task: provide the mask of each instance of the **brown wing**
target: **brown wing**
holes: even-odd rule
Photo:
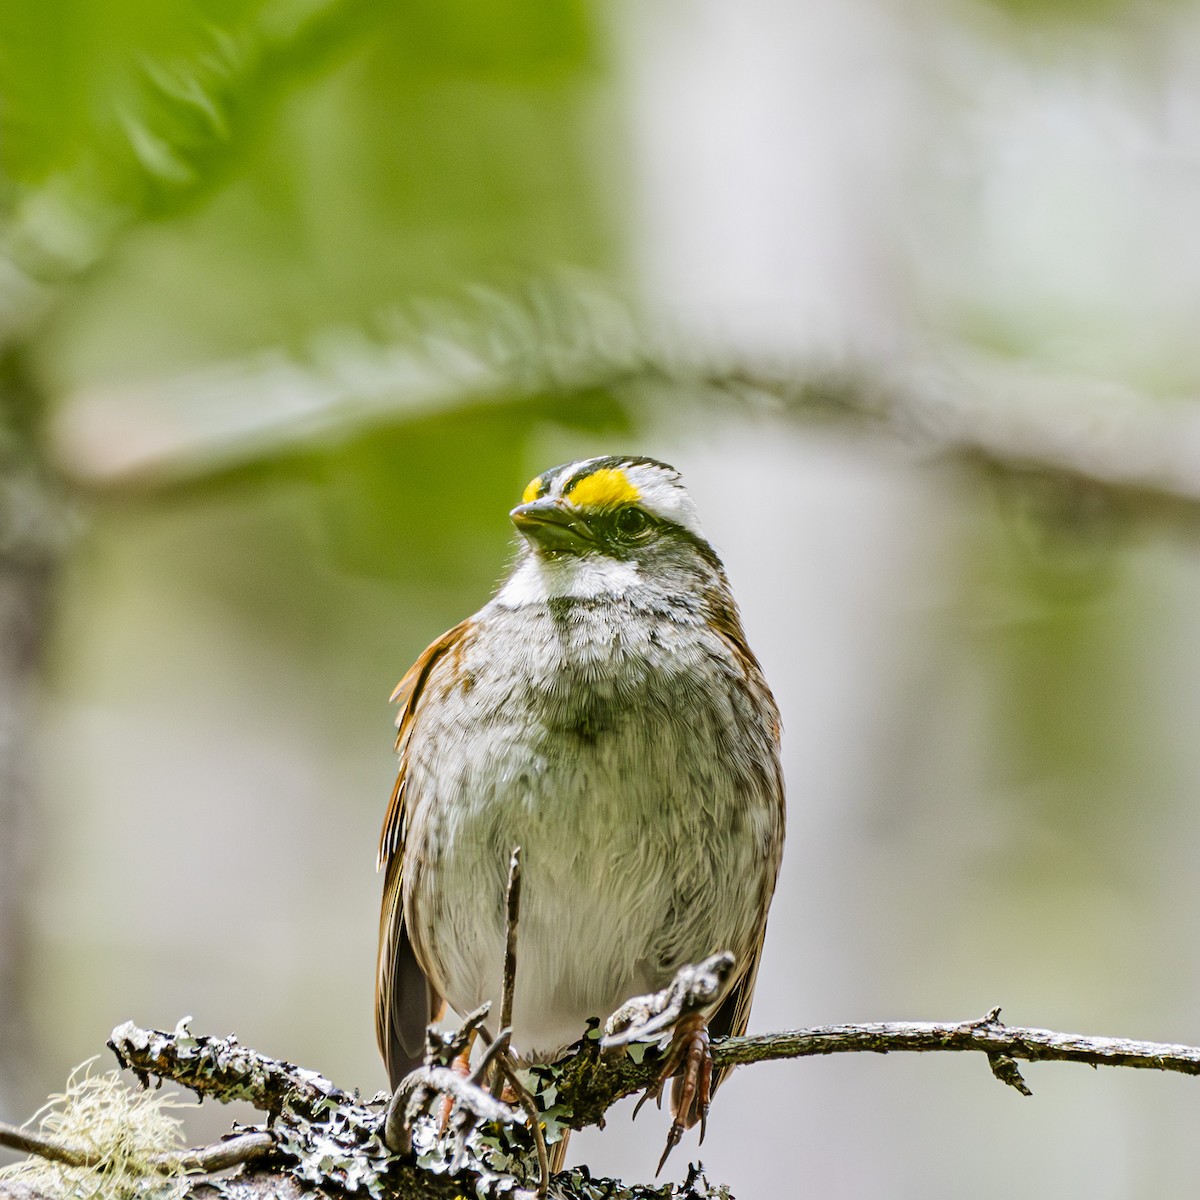
[[[764,784],[777,804],[779,837],[771,848],[760,879],[762,913],[756,939],[747,956],[737,964],[741,973],[707,1024],[712,1037],[742,1037],[747,1027],[766,928],[767,913],[774,890],[782,853],[782,838],[786,812],[784,785],[778,751],[781,730],[778,711],[757,659],[747,644],[738,613],[727,593],[714,589],[706,595],[711,626],[728,645],[740,667],[746,682],[770,714],[770,731],[776,750],[769,764],[764,764]],[[731,1068],[714,1070],[711,1086],[713,1093]],[[699,1110],[684,1115],[689,1127],[699,1119]],[[678,1076],[673,1082],[673,1097],[677,1100],[681,1080]]]
[[[461,647],[470,625],[466,620],[439,637],[420,656],[395,689],[391,699],[400,704],[396,748],[400,756],[399,770],[381,833],[378,866],[386,871],[380,923],[375,1014],[377,1039],[393,1087],[423,1059],[426,1028],[441,1006],[441,998],[436,994],[416,956],[405,922],[403,911],[403,873],[406,824],[405,805],[408,742],[426,684],[435,666],[448,652]]]

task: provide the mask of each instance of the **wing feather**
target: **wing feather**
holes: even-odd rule
[[[465,620],[434,641],[413,664],[393,693],[392,700],[400,704],[396,748],[400,756],[399,769],[382,829],[377,863],[385,872],[377,965],[376,1012],[377,1039],[393,1087],[423,1059],[426,1027],[443,1005],[416,954],[403,915],[403,872],[405,860],[407,748],[423,692],[436,665],[449,653],[462,648],[471,623]]]
[[[746,681],[768,714],[768,728],[775,751],[764,774],[763,784],[775,802],[778,836],[769,850],[761,879],[761,916],[755,941],[738,965],[740,973],[707,1023],[713,1037],[741,1037],[747,1028],[766,929],[767,913],[773,894],[781,860],[786,812],[786,803],[779,751],[781,728],[778,710],[756,657],[748,646],[737,610],[725,589],[713,589],[706,596],[710,625],[728,646]],[[714,1070],[711,1087],[714,1093],[731,1068]],[[689,1127],[699,1119],[700,1112],[683,1114]],[[677,1077],[673,1082],[673,1093],[677,1098],[681,1080]]]

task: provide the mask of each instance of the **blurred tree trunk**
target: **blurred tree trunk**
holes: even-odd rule
[[[51,591],[62,548],[63,520],[36,432],[40,406],[20,367],[10,360],[0,373],[0,1110],[15,1106],[22,1111],[30,1100],[23,1070],[32,1048],[26,984],[29,978],[27,901],[38,828],[36,816],[35,717],[38,682],[51,606]]]

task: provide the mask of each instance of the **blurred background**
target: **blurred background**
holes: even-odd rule
[[[384,1086],[371,1015],[378,894],[374,846],[394,775],[388,691],[424,645],[485,600],[512,552],[507,510],[536,471],[587,453],[647,452],[681,468],[730,572],[750,636],[783,707],[791,826],[751,1030],[856,1020],[972,1018],[999,1003],[1012,1024],[1200,1044],[1200,547],[1200,236],[1200,8],[1183,0],[412,0],[6,0],[0,7],[0,1118],[21,1121],[124,1021],[226,1034],[371,1093]],[[826,1197],[1192,1197],[1200,1082],[1156,1073],[1030,1066],[1031,1100],[995,1083],[982,1059],[948,1056],[836,1057],[742,1069],[719,1095],[700,1158],[744,1200],[794,1178],[798,1194]],[[572,1159],[631,1181],[650,1179],[667,1123],[652,1111],[575,1138]],[[237,1114],[207,1106],[187,1119],[192,1141],[216,1135]]]

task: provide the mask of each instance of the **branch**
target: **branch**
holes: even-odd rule
[[[520,846],[515,846],[511,854],[506,895],[506,940],[503,967],[501,1018],[501,1029],[511,1035],[515,994],[522,871]],[[497,1069],[493,1086],[499,1088],[505,1080],[526,1114],[538,1162],[537,1200],[547,1200],[551,1175],[548,1149],[536,1102],[518,1075],[515,1062],[505,1046],[497,1056]]]
[[[1073,1062],[1094,1066],[1128,1067],[1200,1075],[1200,1047],[1063,1033],[1043,1029],[1009,1026],[999,1021],[1000,1008],[995,1008],[980,1020],[953,1023],[905,1022],[835,1025],[724,1040],[713,1044],[713,1059],[718,1066],[744,1065],[754,1062],[851,1052],[895,1053],[902,1052],[968,1051],[1030,1062],[1051,1061]]]
[[[1200,1076],[1200,1047],[1099,1037],[1004,1025],[998,1008],[994,1008],[981,1019],[950,1023],[928,1022],[895,1022],[833,1025],[712,1041],[711,1050],[715,1067],[726,1068],[764,1061],[856,1052],[880,1053],[966,1051],[984,1054],[995,1077],[1025,1095],[1032,1095],[1016,1064],[1018,1060],[1029,1062],[1053,1061],[1158,1070]],[[678,1004],[682,972],[673,985],[656,996],[629,1002],[618,1011],[622,1032],[601,1039],[597,1028],[574,1054],[549,1067],[531,1067],[535,1095],[555,1094],[554,1115],[576,1129],[602,1122],[605,1110],[619,1099],[653,1085],[663,1062],[657,1049],[640,1059],[603,1053],[604,1042],[637,1042],[637,1029],[623,1028],[633,1010],[656,1042],[662,1031],[654,1000],[662,1007]],[[699,974],[701,968],[689,967],[683,970]]]
[[[223,1171],[265,1156],[274,1149],[274,1138],[267,1132],[254,1131],[235,1135],[205,1146],[158,1154],[152,1157],[152,1164],[164,1173],[202,1173]],[[108,1156],[104,1153],[66,1145],[35,1131],[0,1122],[0,1145],[71,1167],[93,1167],[104,1163]]]
[[[503,964],[503,978],[500,1029],[512,1028],[517,965],[517,944],[522,876],[521,849],[518,845],[513,849],[510,859],[508,882],[506,892],[506,943]]]
[[[159,1076],[220,1100],[245,1099],[272,1115],[272,1132],[253,1128],[214,1146],[164,1153],[151,1163],[165,1170],[214,1172],[271,1155],[269,1171],[258,1168],[226,1180],[209,1178],[193,1187],[190,1196],[244,1200],[290,1194],[295,1183],[315,1185],[331,1196],[392,1193],[437,1200],[467,1193],[485,1197],[525,1194],[537,1178],[533,1139],[510,1107],[485,1096],[474,1077],[464,1081],[432,1060],[414,1075],[401,1103],[422,1086],[432,1094],[452,1089],[479,1132],[457,1133],[451,1157],[434,1137],[413,1140],[409,1154],[391,1154],[381,1139],[387,1097],[365,1104],[318,1075],[238,1045],[237,1040],[194,1037],[183,1022],[173,1033],[140,1029],[128,1023],[114,1032],[112,1043],[123,1063],[144,1079]],[[839,1053],[972,1052],[984,1055],[997,1079],[1029,1096],[1016,1062],[1060,1061],[1200,1074],[1200,1047],[1097,1037],[1004,1025],[997,1007],[980,1019],[957,1022],[898,1022],[833,1025],[713,1041],[713,1063],[721,1069],[763,1061]],[[606,1110],[621,1097],[654,1084],[662,1067],[662,1045],[672,1019],[691,1010],[726,964],[724,955],[684,969],[664,991],[629,1002],[610,1021],[608,1039],[625,1044],[604,1050],[598,1025],[559,1063],[529,1067],[523,1076],[541,1124],[579,1128],[602,1123]],[[681,1200],[717,1195],[695,1170],[684,1185],[645,1186],[593,1180],[583,1167],[554,1176],[554,1194],[572,1200],[603,1194],[617,1200]],[[101,1163],[104,1157],[25,1130],[0,1125],[0,1142],[72,1167]],[[19,1179],[13,1189],[0,1180],[0,1198],[30,1194]],[[444,1054],[453,1054],[462,1037],[440,1035]]]
[[[1004,1082],[1016,1087],[1020,1077],[998,1060],[1075,1062],[1095,1066],[1128,1067],[1200,1075],[1200,1047],[1079,1035],[1003,1024],[998,1007],[980,1019],[957,1022],[892,1022],[833,1025],[712,1041],[714,1066],[724,1068],[764,1061],[840,1053],[973,1052],[987,1056]],[[139,1073],[159,1075],[221,1099],[246,1099],[268,1111],[278,1111],[288,1089],[295,1089],[297,1107],[318,1117],[327,1107],[351,1099],[321,1077],[239,1047],[234,1039],[188,1039],[181,1054],[176,1035],[140,1030],[128,1023],[113,1034],[123,1061]],[[600,1123],[607,1108],[623,1097],[653,1084],[662,1063],[654,1050],[637,1057],[603,1052],[598,1027],[574,1051],[555,1064],[530,1067],[535,1099],[552,1090],[557,1094],[553,1107],[555,1117],[577,1129]],[[223,1080],[195,1064],[197,1045],[227,1064]],[[655,1039],[662,1031],[657,1016],[651,1009],[645,1018]],[[667,1003],[679,1002],[674,986],[659,994]],[[231,1042],[238,1052],[235,1058],[226,1054]],[[623,1032],[623,1041],[636,1040]]]
[[[202,1147],[180,1151],[174,1154],[162,1156],[164,1166],[187,1173],[217,1173],[265,1157],[274,1150],[275,1140],[272,1135],[264,1131],[251,1131],[230,1137],[222,1141]]]
[[[508,293],[476,287],[456,302],[407,306],[377,314],[359,325],[313,331],[308,350],[271,349],[183,376],[86,389],[63,399],[55,427],[59,460],[77,486],[115,494],[179,487],[370,429],[401,426],[434,413],[502,404],[571,422],[583,399],[604,398],[635,416],[657,397],[679,406],[764,409],[797,421],[829,424],[884,437],[921,455],[1022,478],[1039,474],[1066,486],[1046,498],[1070,516],[1087,518],[1100,498],[1104,506],[1194,522],[1200,515],[1200,405],[1187,395],[1165,399],[1086,375],[1049,371],[953,343],[891,359],[836,360],[764,358],[712,349],[638,322],[622,298],[596,282],[550,278]],[[109,435],[114,420],[139,434],[116,443]],[[167,398],[174,418],[168,428],[160,419]]]
[[[66,1146],[37,1132],[0,1122],[0,1145],[15,1150],[73,1167],[93,1166],[103,1157],[91,1152]]]
[[[174,1081],[202,1097],[212,1097],[224,1102],[243,1100],[274,1117],[286,1109],[308,1120],[316,1120],[338,1106],[354,1102],[352,1097],[319,1074],[241,1046],[236,1037],[216,1038],[192,1035],[189,1026],[190,1018],[183,1018],[172,1033],[141,1028],[129,1021],[114,1029],[108,1044],[123,1068],[131,1070],[145,1086],[152,1075]]]

